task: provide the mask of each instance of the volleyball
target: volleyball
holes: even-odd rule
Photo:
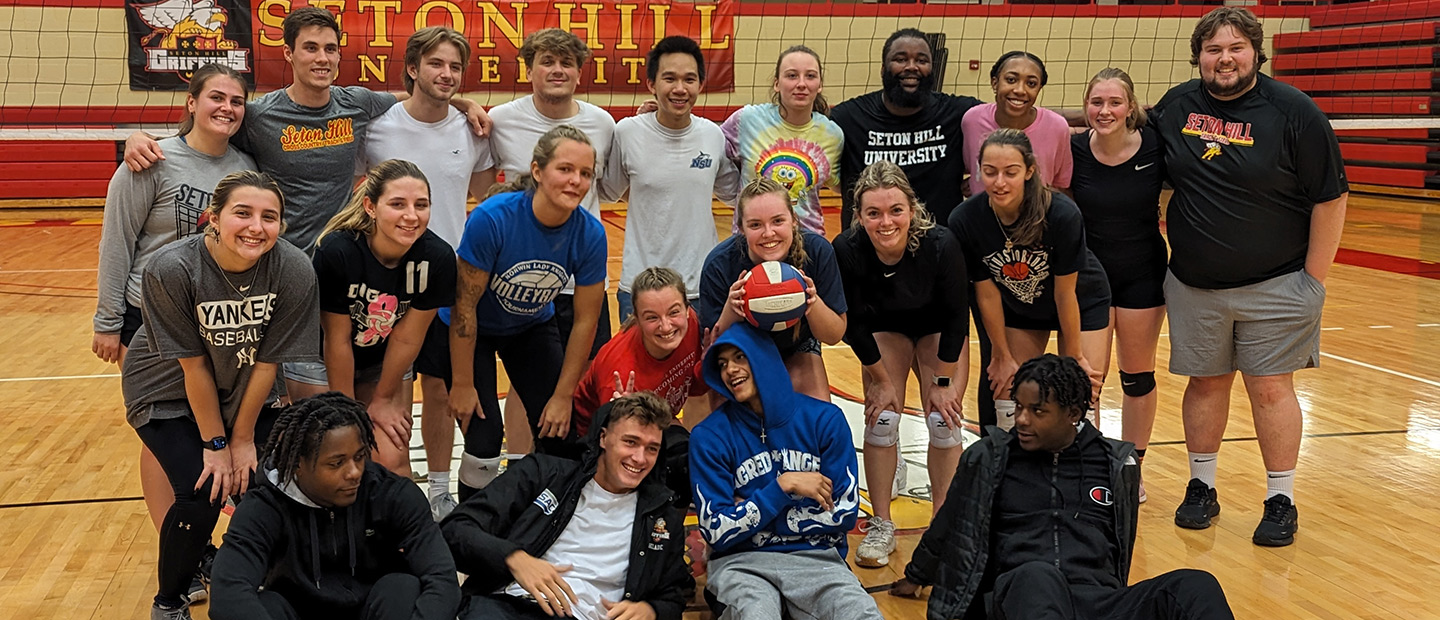
[[[795,326],[804,315],[807,307],[805,282],[800,272],[789,264],[776,261],[768,261],[753,267],[742,290],[746,321],[762,330],[779,331]]]

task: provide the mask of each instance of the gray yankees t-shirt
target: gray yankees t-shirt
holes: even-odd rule
[[[127,420],[136,429],[151,420],[192,416],[185,389],[185,377],[178,359],[205,356],[211,367],[226,428],[233,427],[240,402],[256,363],[317,361],[321,344],[316,276],[305,253],[281,240],[248,271],[233,274],[222,271],[205,246],[206,235],[191,235],[159,250],[144,271],[142,290],[144,323],[135,335],[121,373]],[[271,391],[271,400],[282,393],[276,385]]]
[[[348,201],[353,185],[354,162],[369,123],[385,113],[397,101],[393,95],[357,86],[343,87],[331,86],[329,103],[321,108],[304,107],[294,102],[284,89],[273,91],[249,103],[241,132],[236,136],[235,143],[252,156],[261,171],[270,175],[277,181],[285,196],[285,239],[308,253],[323,227]]]
[[[203,212],[209,205],[214,187],[230,172],[256,169],[252,158],[233,146],[222,156],[212,156],[193,149],[179,136],[158,141],[167,158],[147,170],[134,174],[125,164],[118,167],[109,184],[105,203],[100,249],[97,310],[93,322],[96,333],[119,333],[122,328],[126,305],[141,307],[140,290],[143,270],[152,255],[167,244],[198,231]]]

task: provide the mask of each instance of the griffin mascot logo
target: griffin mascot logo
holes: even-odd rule
[[[237,49],[239,42],[227,38],[225,27],[229,20],[228,12],[213,0],[165,0],[160,2],[134,6],[140,18],[153,31],[141,39],[140,44],[146,51],[146,70],[153,72],[175,72],[188,81],[199,67],[212,62],[227,65],[238,71],[249,72],[249,50]]]

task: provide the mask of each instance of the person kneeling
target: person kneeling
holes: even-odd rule
[[[452,619],[461,599],[454,564],[431,514],[425,495],[412,481],[394,474],[369,459],[377,443],[364,405],[336,391],[303,400],[282,411],[261,457],[263,481],[245,495],[235,511],[213,566],[211,618],[218,620],[249,620],[314,618],[397,619]]]
[[[1133,444],[1106,438],[1084,418],[1091,400],[1091,381],[1075,359],[1047,354],[1024,363],[1014,375],[1015,425],[1010,432],[987,426],[985,437],[965,451],[946,502],[915,550],[904,577],[893,585],[892,594],[912,596],[920,586],[934,585],[928,604],[928,618],[1172,620],[1234,619],[1218,581],[1208,571],[1175,570],[1127,587],[1138,515],[1138,469]]]
[[[858,516],[857,461],[849,427],[841,411],[834,405],[796,392],[771,337],[742,322],[722,333],[704,357],[704,376],[710,387],[727,400],[691,432],[690,467],[701,532],[712,550],[708,565],[707,597],[719,620],[796,618],[881,619],[876,603],[846,565],[847,536]]]
[[[667,404],[651,392],[636,392],[613,400],[595,411],[587,438],[588,450],[582,462],[537,453],[514,464],[503,474],[460,504],[440,525],[460,570],[468,575],[463,589],[468,596],[460,615],[463,620],[519,620],[565,616],[586,620],[679,620],[695,585],[684,559],[684,513],[674,506],[674,493],[665,486],[663,467],[656,467],[665,431],[673,417]]]

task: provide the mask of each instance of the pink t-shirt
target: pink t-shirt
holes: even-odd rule
[[[1067,121],[1058,113],[1037,106],[1036,119],[1024,130],[1034,150],[1041,179],[1048,185],[1055,188],[1068,188],[1071,182],[1073,163],[1070,145],[1070,131]],[[978,160],[980,147],[986,138],[999,127],[995,120],[996,103],[988,103],[975,106],[968,110],[962,121],[963,151],[967,169],[972,173],[969,180],[970,195],[977,195],[985,190],[979,171]]]

